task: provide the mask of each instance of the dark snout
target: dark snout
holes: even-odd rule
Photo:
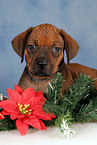
[[[47,58],[43,57],[40,57],[36,59],[36,63],[39,68],[43,68],[47,67],[48,63],[49,62]]]
[[[50,51],[48,50],[50,49],[45,48],[41,49],[43,48],[39,49],[34,54],[32,57],[33,58],[28,60],[31,60],[27,62],[31,62],[27,64],[29,68],[29,72],[34,75],[36,76],[47,77],[52,75],[53,73],[54,68],[54,64],[52,63],[53,61],[52,60],[52,56]]]

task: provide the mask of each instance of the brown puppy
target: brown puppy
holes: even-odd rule
[[[97,78],[97,70],[93,69],[77,64],[69,64],[69,61],[77,54],[79,47],[76,41],[69,35],[63,30],[49,24],[43,24],[35,27],[31,27],[22,33],[15,37],[12,41],[12,45],[17,54],[21,57],[21,62],[23,62],[24,53],[27,64],[18,84],[19,86],[25,90],[26,88],[31,87],[36,91],[40,90],[40,91],[44,92],[47,88],[47,86],[50,81],[54,75],[55,73],[60,72],[63,74],[63,79],[67,81],[63,81],[63,89],[68,89],[68,87],[77,76],[77,72],[80,73],[86,73],[86,74],[91,76],[92,80],[93,79]],[[64,61],[64,50],[66,50],[67,60],[67,65]],[[96,89],[97,87],[97,79],[96,81]]]

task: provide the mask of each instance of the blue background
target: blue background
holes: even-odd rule
[[[20,77],[23,71],[25,65],[25,61],[22,65],[20,62],[20,57],[16,54],[12,48],[11,44],[11,40],[17,35],[25,30],[31,26],[35,26],[44,23],[49,23],[54,25],[59,28],[63,29],[77,41],[79,45],[79,51],[77,55],[71,62],[77,62],[84,65],[97,69],[97,0],[0,0],[0,91],[3,95],[7,95],[6,89],[9,88],[13,89],[15,83],[17,84]]]

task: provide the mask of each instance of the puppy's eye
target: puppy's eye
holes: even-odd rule
[[[30,51],[35,51],[36,50],[36,46],[37,45],[31,44],[27,46],[29,52]]]
[[[53,53],[59,54],[58,53],[60,52],[61,48],[59,47],[53,47]]]

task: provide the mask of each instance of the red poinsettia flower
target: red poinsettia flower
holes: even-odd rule
[[[21,135],[25,135],[27,133],[29,126],[30,125],[37,129],[42,130],[46,130],[46,126],[44,124],[40,119],[45,120],[51,120],[51,118],[55,118],[56,117],[53,113],[51,114],[46,114],[43,109],[43,105],[45,102],[44,103],[43,93],[41,91],[35,92],[32,88],[28,87],[24,92],[19,86],[15,85],[15,90],[9,89],[7,89],[7,92],[9,96],[10,100],[5,100],[1,102],[0,103],[0,107],[3,108],[2,112],[0,112],[4,115],[10,115],[10,117],[12,120],[16,119],[16,124],[17,128]]]

